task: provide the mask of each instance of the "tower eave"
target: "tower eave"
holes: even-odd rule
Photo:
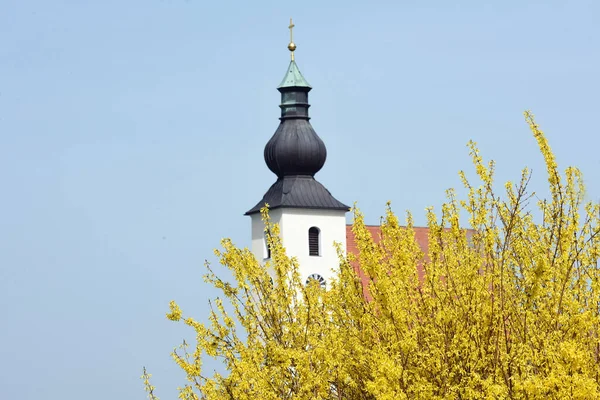
[[[269,206],[269,210],[286,209],[295,209],[318,210],[323,210],[338,211],[349,212],[351,208],[347,206],[339,207],[318,207],[296,206],[285,206],[282,205],[274,207]],[[254,215],[259,213],[262,208],[267,203],[260,203],[252,209],[244,213],[245,216],[249,216]]]
[[[350,210],[350,207],[335,199],[327,189],[312,176],[286,176],[279,179],[270,187],[261,200],[255,206],[245,213],[245,215],[251,215],[259,212],[267,203],[270,209],[283,208],[335,210],[346,212]]]

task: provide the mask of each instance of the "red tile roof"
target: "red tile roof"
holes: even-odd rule
[[[415,234],[415,239],[419,245],[424,257],[423,256],[423,261],[428,260],[428,254],[429,240],[428,236],[429,232],[429,227],[412,227]],[[353,254],[358,255],[358,250],[353,232],[352,231],[352,225],[346,225],[346,249],[348,254]],[[368,300],[370,297],[367,289],[368,283],[368,279],[364,272],[360,268],[358,263],[354,261],[353,266],[355,270],[360,277],[362,282],[365,295]],[[381,227],[377,225],[367,225],[366,227],[376,244],[381,241]],[[424,272],[423,265],[420,263],[416,266],[420,282],[422,282],[424,278]],[[470,238],[476,232],[472,229],[467,229],[466,235]]]
[[[413,227],[415,234],[415,238],[421,249],[425,258],[427,258],[428,252],[428,236],[429,228],[425,227]],[[352,231],[352,225],[346,225],[346,249],[348,254],[358,254],[358,250],[353,232]],[[381,238],[381,227],[376,225],[367,225],[366,227],[376,244],[380,242]],[[369,296],[366,289],[368,284],[367,277],[359,267],[358,263],[354,263],[354,269],[360,277],[362,282],[366,297],[369,298]],[[424,276],[424,272],[422,264],[416,266],[419,278],[422,282]]]
[[[428,236],[429,228],[425,227],[412,227],[415,233],[415,237],[423,252],[426,256],[428,253]],[[346,225],[346,239],[347,253],[357,254],[358,252],[353,232],[352,231],[352,225]],[[379,243],[381,239],[381,227],[377,225],[367,225],[366,228],[370,233],[373,238],[375,243]]]

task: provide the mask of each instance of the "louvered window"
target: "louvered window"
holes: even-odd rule
[[[320,233],[319,229],[315,227],[311,227],[309,230],[308,234],[309,250],[309,255],[312,256],[318,256],[320,255],[319,250],[320,245],[319,240],[320,242],[319,237]]]

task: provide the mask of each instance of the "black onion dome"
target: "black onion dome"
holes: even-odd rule
[[[319,137],[306,119],[291,119],[289,120],[283,120],[273,136],[265,146],[264,155],[265,161],[269,169],[280,178],[284,176],[295,175],[307,175],[314,176],[324,165],[327,154],[325,144]]]

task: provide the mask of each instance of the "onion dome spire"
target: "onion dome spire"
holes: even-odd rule
[[[295,175],[303,175],[314,176],[324,165],[326,158],[326,146],[313,129],[309,122],[308,110],[310,106],[308,102],[308,92],[312,89],[300,71],[294,59],[294,53],[296,46],[293,40],[292,30],[294,25],[290,18],[290,44],[288,45],[292,58],[285,75],[277,89],[281,94],[281,114],[280,119],[281,123],[273,136],[266,145],[264,152],[265,161],[270,170],[280,178],[284,176]]]
[[[349,207],[336,200],[325,187],[314,179],[314,175],[324,166],[327,154],[326,148],[324,143],[310,124],[308,94],[312,88],[301,73],[295,61],[294,56],[296,45],[293,41],[293,32],[294,24],[290,18],[290,41],[288,48],[291,53],[291,60],[285,75],[277,89],[281,93],[280,116],[280,123],[276,131],[266,145],[264,151],[264,159],[269,169],[277,176],[277,180],[257,205],[245,214],[252,214],[258,212],[267,202],[272,208],[283,207],[343,210],[348,211]]]

